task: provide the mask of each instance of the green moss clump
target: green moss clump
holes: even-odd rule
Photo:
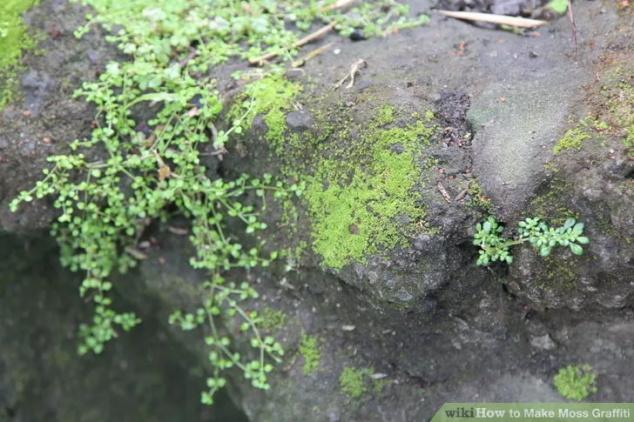
[[[12,93],[15,86],[15,72],[19,63],[22,53],[26,49],[34,47],[35,43],[28,35],[27,28],[22,19],[22,14],[37,3],[37,0],[4,0],[0,6],[0,83],[5,86],[0,89],[0,108],[4,107],[11,99]]]
[[[381,107],[378,112],[374,120],[375,124],[380,127],[388,125],[394,122],[395,116],[395,110],[393,106],[388,104]]]
[[[361,369],[350,367],[345,367],[339,377],[340,389],[345,395],[352,399],[357,399],[363,396],[368,390],[368,379],[373,372],[373,370],[369,368],[361,368]]]
[[[267,307],[265,308],[258,314],[259,318],[259,323],[263,330],[271,331],[277,329],[283,326],[286,322],[286,314],[282,311]]]
[[[556,144],[553,149],[553,153],[556,155],[566,150],[580,150],[582,146],[584,141],[589,138],[589,135],[581,128],[578,127],[568,130],[560,140]]]
[[[321,354],[319,346],[319,339],[313,336],[303,335],[301,339],[299,347],[299,351],[302,356],[304,360],[303,372],[307,375],[312,373],[316,371],[319,367],[321,358]]]
[[[553,382],[559,393],[565,398],[579,401],[586,398],[597,391],[596,382],[596,374],[590,365],[569,365],[560,369],[554,378]]]
[[[287,80],[282,74],[276,72],[268,75],[263,78],[248,84],[245,89],[240,106],[243,110],[248,109],[247,126],[251,126],[256,115],[262,115],[267,128],[266,139],[270,142],[277,153],[281,153],[285,138],[284,134],[287,128],[285,116],[285,112],[289,110],[292,99],[300,92],[301,88],[299,84]],[[231,113],[232,117],[238,118],[241,113],[239,109],[234,109]]]
[[[480,185],[477,180],[473,180],[469,182],[468,189],[468,193],[470,198],[467,203],[467,206],[474,209],[478,209],[490,214],[492,210],[492,204],[490,199],[484,193]]]
[[[420,120],[404,128],[380,128],[393,113],[384,107],[362,138],[357,154],[353,159],[339,157],[324,159],[319,163],[315,176],[308,178],[306,193],[313,224],[313,248],[323,259],[323,263],[330,268],[339,269],[352,261],[363,262],[368,255],[378,252],[382,248],[389,249],[406,242],[403,230],[408,224],[398,226],[395,221],[398,216],[410,223],[420,223],[425,218],[425,210],[414,190],[421,176],[420,156],[423,148],[429,141],[434,129],[425,121]]]

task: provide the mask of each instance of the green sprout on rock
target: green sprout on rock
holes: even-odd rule
[[[553,382],[559,393],[565,398],[579,401],[586,398],[597,391],[596,382],[596,374],[590,365],[569,365],[560,369],[553,379]]]
[[[544,257],[549,255],[552,249],[558,246],[568,247],[573,254],[580,255],[584,252],[581,245],[590,243],[588,237],[583,236],[584,224],[571,218],[567,219],[563,225],[557,228],[550,227],[545,222],[538,218],[528,218],[518,223],[518,237],[511,239],[502,236],[503,227],[495,218],[490,216],[484,221],[476,225],[476,232],[472,243],[480,248],[477,265],[484,266],[494,262],[504,262],[508,264],[512,264],[513,258],[509,250],[512,246],[528,242]]]

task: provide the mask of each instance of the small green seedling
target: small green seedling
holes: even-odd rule
[[[578,401],[583,400],[597,391],[596,382],[596,374],[590,365],[569,365],[560,369],[553,379],[554,385],[560,394],[565,398]]]
[[[518,237],[511,239],[506,238],[502,236],[503,228],[494,217],[488,217],[484,222],[477,224],[473,244],[480,247],[477,265],[484,266],[494,262],[504,262],[508,264],[512,264],[513,258],[509,250],[511,246],[528,242],[544,257],[549,255],[552,249],[558,246],[568,247],[574,255],[580,255],[584,252],[581,245],[590,243],[588,237],[583,236],[584,224],[571,218],[567,219],[563,225],[557,228],[550,227],[544,222],[538,218],[528,218],[518,223]]]

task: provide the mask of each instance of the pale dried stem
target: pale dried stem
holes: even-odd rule
[[[439,13],[446,16],[465,20],[485,22],[522,28],[535,28],[547,23],[546,21],[526,18],[492,14],[486,13],[468,12],[452,11],[440,10]]]

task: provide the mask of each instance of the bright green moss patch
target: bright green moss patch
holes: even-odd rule
[[[37,0],[3,0],[0,5],[0,109],[10,101],[15,82],[15,71],[23,51],[34,46],[34,42],[28,35],[27,28],[22,19],[22,14],[37,3]]]
[[[590,137],[586,131],[582,128],[577,127],[572,129],[568,130],[560,140],[556,144],[553,149],[553,154],[558,154],[566,150],[580,150],[582,146],[584,141]]]
[[[345,367],[339,377],[340,389],[345,395],[352,399],[357,399],[363,396],[368,390],[370,380],[373,370],[369,368],[361,368]]]
[[[244,91],[243,100],[240,105],[248,114],[246,125],[250,127],[256,115],[262,115],[265,123],[267,127],[266,138],[272,145],[276,152],[280,152],[284,142],[284,135],[287,126],[286,121],[285,112],[289,110],[292,99],[300,92],[301,88],[299,84],[288,81],[281,73],[273,73],[263,78],[248,84]],[[232,117],[239,118],[240,110],[232,110]]]
[[[23,50],[32,46],[33,44],[27,34],[27,29],[22,19],[22,14],[37,3],[37,0],[4,0],[0,6],[0,69],[17,64]]]
[[[564,397],[568,399],[580,401],[586,398],[597,391],[596,382],[596,374],[590,365],[569,365],[560,369],[554,378],[553,382],[559,393]]]
[[[312,373],[316,371],[320,365],[321,355],[319,344],[319,339],[313,336],[303,335],[301,339],[299,347],[299,351],[302,356],[304,360],[303,372],[307,375]]]
[[[551,0],[547,5],[550,9],[559,14],[563,14],[567,11],[568,5],[568,0]]]
[[[393,106],[389,105],[383,105],[379,110],[374,120],[375,124],[380,127],[393,123],[395,116],[395,110]]]
[[[420,204],[420,197],[413,191],[421,177],[420,159],[423,147],[428,143],[434,129],[427,122],[420,120],[404,128],[382,128],[392,113],[382,109],[366,134],[362,135],[361,147],[356,158],[357,162],[352,166],[345,157],[327,158],[319,164],[315,176],[311,177],[307,185],[306,196],[312,217],[314,250],[322,257],[324,265],[337,269],[353,261],[363,262],[366,256],[405,243],[404,228],[423,221],[426,209]]]

